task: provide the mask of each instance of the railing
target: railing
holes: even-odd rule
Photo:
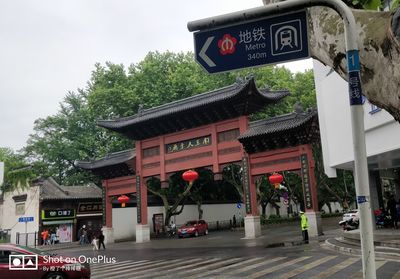
[[[23,233],[16,232],[16,244],[24,246],[28,246],[35,247],[38,245],[38,236],[37,232]]]

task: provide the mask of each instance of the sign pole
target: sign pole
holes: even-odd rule
[[[195,31],[204,30],[246,22],[269,16],[281,14],[315,6],[322,6],[329,7],[335,10],[343,20],[345,33],[348,70],[348,77],[352,132],[353,141],[355,184],[358,205],[360,212],[360,230],[362,255],[363,273],[363,277],[369,279],[376,279],[375,256],[373,237],[373,232],[368,173],[367,157],[366,153],[364,121],[364,114],[362,104],[362,92],[360,74],[359,51],[357,43],[356,25],[354,17],[350,8],[340,0],[290,0],[224,15],[189,22],[187,26],[189,31]],[[202,55],[206,54],[204,50]]]

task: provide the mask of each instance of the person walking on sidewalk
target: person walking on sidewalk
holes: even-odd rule
[[[100,230],[98,238],[99,240],[99,248],[100,250],[102,245],[105,251],[106,248],[105,247],[104,241],[104,237],[105,239],[104,235],[101,230]]]
[[[303,240],[304,243],[307,244],[309,243],[308,232],[308,221],[307,217],[303,211],[298,212],[300,213],[301,225]]]

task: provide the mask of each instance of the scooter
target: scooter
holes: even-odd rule
[[[339,221],[339,225],[342,226],[343,230],[348,231],[358,229],[359,225],[359,221],[360,220],[351,218],[351,219]]]

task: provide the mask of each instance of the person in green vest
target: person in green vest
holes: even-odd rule
[[[303,211],[298,212],[300,213],[301,225],[303,240],[304,243],[307,244],[309,243],[308,232],[308,221],[307,217]]]

